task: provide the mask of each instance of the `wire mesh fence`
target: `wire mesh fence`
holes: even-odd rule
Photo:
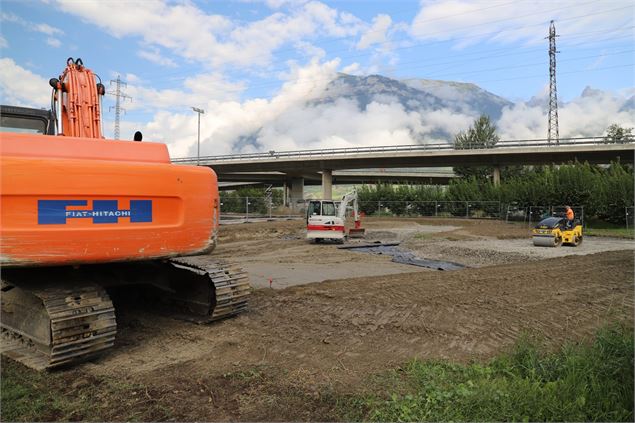
[[[635,207],[625,207],[625,223],[627,231],[630,227],[631,229],[635,228]]]
[[[535,224],[548,217],[556,216],[560,217],[564,217],[566,213],[566,205],[551,205],[522,207],[512,204],[506,206],[506,210],[504,214],[506,222],[510,222],[517,221],[526,222],[530,225]],[[584,211],[584,206],[571,206],[574,212],[575,220],[579,220],[583,225],[585,220]]]
[[[303,214],[303,210],[292,211],[289,207],[285,207],[283,202],[269,196],[267,197],[231,197],[221,199],[220,206],[221,219],[242,218],[240,219],[259,218],[290,217],[299,216]]]
[[[475,218],[500,218],[501,214],[501,203],[496,201],[379,201],[359,201],[359,210],[370,216],[396,216],[419,217],[440,217]]]
[[[405,201],[373,200],[359,202],[359,210],[367,216],[386,217],[429,217],[452,218],[497,219],[509,222],[524,222],[531,226],[539,222],[546,217],[565,215],[565,205],[537,205],[524,207],[513,204],[506,204],[496,201]],[[282,200],[269,197],[232,197],[222,199],[220,205],[221,218],[225,220],[235,218],[239,219],[260,218],[288,218],[304,216],[306,205],[310,200],[299,202],[292,207],[284,204]],[[623,221],[627,229],[635,227],[635,207],[625,207]],[[585,212],[583,204],[571,206],[574,211],[576,219],[585,225]]]

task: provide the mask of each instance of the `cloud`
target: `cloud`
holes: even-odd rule
[[[277,95],[269,99],[252,99],[241,102],[236,99],[205,99],[201,102],[194,102],[195,98],[190,98],[189,106],[203,107],[205,114],[201,116],[201,154],[228,154],[234,151],[247,151],[257,148],[252,142],[260,142],[251,138],[247,143],[245,139],[288,112],[303,106],[308,101],[320,96],[330,81],[335,77],[339,61],[332,61],[321,63],[316,59],[303,67],[293,64],[289,73],[285,75],[287,82],[283,84]],[[144,129],[150,139],[166,141],[173,157],[196,155],[197,116],[185,106],[182,112],[171,112],[161,111],[156,113]],[[189,84],[193,90],[197,84],[206,84],[201,78]],[[166,101],[163,91],[157,98]],[[177,99],[181,92],[172,93]]]
[[[260,98],[241,101],[238,95],[245,86],[225,81],[218,73],[206,73],[184,80],[183,90],[157,90],[148,86],[136,75],[128,74],[128,92],[136,101],[125,106],[129,109],[143,109],[152,115],[148,122],[122,122],[122,133],[128,134],[140,129],[144,134],[144,140],[166,142],[173,158],[196,155],[197,116],[189,107],[202,107],[206,111],[201,117],[201,155],[259,151],[411,144],[429,142],[450,141],[446,134],[455,134],[471,125],[480,111],[468,107],[438,108],[433,101],[415,109],[406,109],[401,100],[391,95],[374,96],[363,109],[354,97],[335,96],[333,101],[312,101],[322,99],[329,84],[336,76],[341,63],[337,60],[323,62],[316,58],[304,66],[293,63],[284,83],[276,95],[268,99]],[[632,104],[635,100],[635,88],[612,92],[588,88],[581,95],[559,107],[560,137],[596,136],[602,134],[611,123],[631,127],[635,126]],[[11,58],[0,59],[0,94],[7,104],[47,108],[50,100],[47,80],[16,64]],[[546,137],[547,115],[544,99],[540,92],[536,98],[504,108],[501,118],[496,122],[502,139],[533,139]],[[459,97],[441,85],[434,93],[450,101],[465,101],[466,96]],[[113,126],[107,121],[106,128]]]
[[[140,110],[152,112],[163,111],[189,110],[191,106],[203,107],[211,101],[220,102],[236,99],[245,88],[244,84],[240,82],[228,82],[219,73],[204,73],[183,80],[183,89],[158,89],[146,86],[143,80],[133,74],[131,78],[126,78],[127,83],[126,92],[134,100],[125,107],[129,110]]]
[[[2,58],[0,61],[0,96],[4,104],[18,106],[40,108],[49,108],[51,91],[47,80],[18,65],[11,58]]]
[[[541,43],[548,32],[548,20],[555,20],[557,33],[562,35],[558,42],[561,45],[582,40],[593,40],[602,35],[602,31],[610,30],[613,35],[631,35],[633,9],[631,0],[616,0],[608,2],[585,1],[539,2],[525,0],[511,2],[502,0],[496,3],[480,3],[467,0],[424,0],[418,13],[411,24],[410,32],[413,37],[422,40],[455,40],[458,48],[484,41],[488,41],[506,44],[515,42],[534,43]],[[565,36],[572,33],[571,37]]]
[[[2,12],[0,15],[0,22],[5,22],[17,24],[21,26],[30,31],[38,32],[47,35],[51,36],[56,35],[62,35],[65,33],[61,29],[54,27],[44,23],[35,23],[24,19],[17,15],[10,13]]]
[[[283,7],[284,6],[291,6],[300,5],[305,3],[309,0],[265,0],[265,4],[269,7],[273,9],[278,9]]]
[[[57,28],[51,26],[47,24],[42,23],[34,26],[34,29],[38,32],[49,35],[61,35],[65,32]]]
[[[561,138],[574,137],[586,137],[602,135],[610,124],[615,123],[628,127],[635,127],[635,119],[632,107],[625,107],[625,103],[631,98],[635,98],[635,92],[614,93],[607,91],[597,90],[586,88],[582,94],[571,101],[558,106],[559,124],[559,133]],[[542,105],[522,102],[503,110],[503,114],[498,122],[498,128],[503,139],[543,139],[547,137],[547,131],[548,111],[545,100]]]
[[[8,43],[6,39],[1,34],[0,37],[0,48],[7,48],[9,44]]]
[[[138,51],[137,55],[140,57],[145,59],[153,63],[163,66],[172,68],[177,67],[176,63],[172,59],[165,57],[161,54],[159,49],[155,47],[150,47],[147,49]]]
[[[286,43],[293,43],[318,34],[336,37],[342,37],[357,34],[362,28],[362,22],[348,13],[342,13],[317,1],[308,2],[285,12],[278,11],[260,20],[239,25],[224,16],[206,13],[190,2],[169,3],[161,0],[137,0],[119,4],[120,13],[104,14],[102,1],[88,0],[79,2],[72,0],[58,0],[54,3],[64,12],[78,16],[83,20],[99,27],[116,37],[134,36],[139,37],[144,45],[165,49],[183,58],[214,66],[233,65],[247,67],[256,67],[269,64],[272,59],[272,53]]]
[[[387,30],[391,27],[392,21],[391,17],[389,15],[381,14],[375,17],[371,26],[361,37],[356,47],[361,50],[365,49],[377,43],[384,43],[387,39]]]
[[[46,39],[46,43],[50,46],[55,48],[59,48],[61,45],[61,41],[58,39],[53,37],[49,37]]]

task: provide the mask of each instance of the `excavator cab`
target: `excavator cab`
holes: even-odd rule
[[[42,109],[36,109],[23,107],[0,105],[0,132],[25,133],[47,135],[54,135],[55,127],[54,129],[53,118],[51,111]]]

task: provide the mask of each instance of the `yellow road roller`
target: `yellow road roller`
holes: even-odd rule
[[[536,246],[551,247],[557,247],[564,244],[576,247],[581,244],[583,239],[582,226],[578,221],[574,221],[571,226],[567,226],[567,220],[562,217],[548,217],[539,222],[537,226],[532,231],[533,244]]]

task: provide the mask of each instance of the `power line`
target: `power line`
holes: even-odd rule
[[[120,106],[121,99],[128,99],[132,100],[132,97],[128,96],[128,95],[121,91],[121,87],[127,87],[126,82],[120,80],[120,75],[118,75],[116,80],[110,80],[111,87],[115,82],[115,91],[109,91],[108,94],[115,96],[116,102],[114,107],[115,111],[115,120],[114,135],[114,139],[118,140],[120,137],[120,117],[122,110],[125,114],[125,109]],[[111,105],[110,110],[114,109]]]
[[[543,65],[549,62],[538,62],[526,63],[510,66],[505,66],[464,72],[450,73],[442,73],[443,76],[465,75],[477,73],[496,71],[501,70],[505,70],[528,67],[533,66]],[[560,60],[560,62],[566,62],[577,61],[586,59],[595,58],[606,56],[618,55],[627,53],[631,53],[635,51],[635,49],[631,49],[629,50],[619,51],[610,53],[606,52],[595,55],[591,55],[575,57]],[[427,75],[429,76],[434,76],[439,75],[439,72],[435,73]]]
[[[499,34],[501,31],[482,33],[467,37],[463,37],[450,39],[442,41],[437,41],[418,45],[414,47],[420,47],[449,42],[453,42],[462,41],[474,38],[478,38],[483,36]],[[583,38],[587,35],[602,32],[606,34],[610,33],[634,28],[634,26],[628,27],[618,27],[610,30],[578,32],[567,36],[567,40],[578,38]],[[173,77],[167,77],[161,78],[147,79],[148,82],[157,82],[163,80],[179,81],[190,78],[193,76]],[[248,88],[257,88],[280,85],[280,81],[272,81],[259,84],[252,84]],[[632,39],[631,34],[613,38],[606,38],[601,40],[595,39],[588,42],[590,44],[600,41],[615,41],[624,38]],[[489,52],[502,51],[508,51],[508,47],[499,49],[488,50],[484,52],[469,52],[461,54],[460,56],[470,56]],[[518,29],[542,25],[543,23],[527,25],[516,28]],[[278,71],[282,71],[287,69],[287,67],[278,67],[271,70],[271,72]],[[238,92],[243,89],[233,89],[223,91],[227,93]],[[343,57],[344,59],[348,59],[357,57],[366,56],[364,55]],[[538,51],[543,49],[538,48],[534,50],[525,50],[525,52]],[[436,65],[435,63],[427,62],[424,66]],[[293,81],[298,79],[287,79],[284,83]],[[402,62],[401,65],[416,62],[413,61],[409,62]],[[525,54],[522,52],[513,52],[512,54]],[[402,48],[404,49],[414,48],[411,46]],[[575,45],[581,45],[584,43],[579,43]],[[393,50],[400,50],[401,48],[397,48]],[[494,56],[483,56],[486,57],[496,57]],[[400,66],[401,70],[405,67]],[[583,17],[589,15],[581,15]]]
[[[445,69],[426,74],[426,78],[457,76],[512,69],[545,65],[544,61],[519,64],[518,65],[506,66],[450,73],[444,71],[460,66],[466,62],[458,59],[458,61],[438,62],[427,62],[424,64],[416,66],[401,66],[400,69],[417,69],[438,66],[445,64],[457,63],[457,65],[449,67]],[[603,56],[608,56],[629,53],[635,50],[628,50],[609,53],[605,52],[598,55],[590,55],[568,58],[560,61],[567,62],[581,60]],[[537,48],[524,51],[493,55],[482,56],[473,60],[476,61],[497,57],[520,55],[544,50],[541,48]],[[334,78],[328,77],[326,78],[313,78],[304,80],[303,78],[293,78],[283,81],[283,83],[298,82],[305,84],[329,81]],[[248,89],[274,87],[280,85],[281,81],[270,81],[257,84],[251,84]],[[238,88],[232,89],[226,88],[217,92],[226,94],[237,93],[246,90],[243,88]],[[587,49],[578,49],[578,51],[593,50],[591,47]],[[508,49],[497,49],[492,51],[508,51]],[[417,61],[407,62],[405,63],[419,63],[418,59]],[[622,36],[615,39],[623,38]],[[274,98],[274,96],[268,98]]]
[[[467,35],[462,37],[449,38],[449,39],[416,44],[411,46],[393,48],[391,51],[414,48],[438,44],[455,42],[493,35],[497,35],[514,30],[539,26],[544,25],[544,21],[538,23],[512,27],[500,30]],[[477,27],[503,21],[511,21],[543,13],[549,13],[570,7],[570,5],[536,13],[532,13],[516,16],[513,18],[495,20],[463,27],[464,28]],[[631,8],[631,6],[626,6],[617,8],[597,11],[581,15],[560,19],[559,22],[568,21],[590,16]],[[147,79],[149,81],[172,80],[181,80],[189,78],[191,76],[178,76],[183,74],[183,72],[176,72],[172,74],[164,74],[160,77]],[[341,59],[349,59],[359,57],[363,57],[374,54],[373,51],[368,53],[361,53],[356,55],[342,56]],[[386,44],[401,41],[410,41],[412,38],[407,38],[376,43],[374,45]],[[275,67],[266,71],[273,72],[286,69],[286,67]],[[583,2],[576,5],[577,7],[588,4],[595,3],[596,1]],[[439,31],[426,35],[438,35],[446,33],[448,31]],[[279,53],[286,51],[295,51],[295,49],[289,49],[285,50],[275,50]],[[265,55],[264,54],[258,54],[250,57],[254,59]],[[351,35],[346,37],[341,37],[341,39],[351,38]],[[616,31],[622,29],[629,29],[627,28],[617,28]],[[448,15],[444,19],[455,15]],[[321,44],[329,43],[327,40]],[[468,12],[462,12],[461,14],[470,13]],[[337,53],[336,49],[332,54]],[[587,33],[592,33],[596,31],[591,31]],[[350,51],[348,50],[338,50],[341,51]]]
[[[620,68],[634,67],[635,63],[629,63],[631,64],[615,65],[613,66],[599,67],[592,69],[587,69],[572,71],[559,72],[560,75],[569,74],[586,73],[604,70]],[[480,84],[483,83],[487,83],[503,81],[516,80],[532,79],[539,78],[544,78],[544,74],[537,74],[535,75],[527,75],[516,77],[504,78],[500,78],[489,80],[482,80],[474,81]]]
[[[421,46],[460,41],[467,39],[477,38],[492,35],[496,35],[504,31],[515,30],[537,26],[541,26],[545,22],[540,22],[535,24],[511,27],[496,31],[476,34],[466,37],[462,37],[452,38],[445,40],[430,42],[423,44],[418,44],[411,46],[395,48],[392,51],[396,50],[414,48]],[[463,27],[462,29],[481,26],[503,21],[507,22],[539,14],[552,12],[567,8],[571,6],[564,6],[553,9],[545,10],[538,13],[530,13],[509,18],[489,21]],[[439,18],[426,20],[422,22],[429,22],[447,19],[459,15],[471,13],[482,10],[489,9],[497,6],[489,6],[485,8],[443,16]],[[611,12],[617,10],[625,9],[625,6],[620,8],[605,10],[558,20],[564,21]],[[182,71],[171,73],[162,73],[162,77],[151,79],[153,81],[170,79],[170,76],[183,75]],[[379,45],[392,43],[402,41],[411,41],[412,37],[406,38],[396,39],[375,43],[373,45]],[[322,41],[322,45],[336,41],[340,41],[357,37],[357,35],[341,37],[336,39]],[[268,57],[272,52],[258,54],[251,56],[251,60],[261,57]],[[374,54],[372,51],[367,53],[362,53],[344,58],[362,57]],[[297,49],[277,49],[276,53],[283,53],[287,51],[297,51]],[[576,4],[577,7],[589,4],[596,3],[596,0]],[[441,35],[449,31],[438,31],[427,35]],[[335,54],[341,51],[350,51],[341,49],[330,52],[331,54]],[[498,6],[505,6],[514,2],[499,4]],[[186,79],[189,77],[179,77],[174,80]],[[275,68],[269,71],[274,71],[281,68]]]

